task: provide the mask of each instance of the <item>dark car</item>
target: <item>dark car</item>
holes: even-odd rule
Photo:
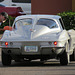
[[[25,14],[22,9],[21,7],[13,6],[8,6],[0,4],[0,13],[3,12],[7,12],[8,14],[9,15],[15,17],[21,15],[25,15]]]

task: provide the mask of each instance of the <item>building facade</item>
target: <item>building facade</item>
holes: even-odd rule
[[[75,0],[72,0],[72,11],[75,12]]]
[[[31,3],[32,7],[32,14],[55,14],[66,11],[70,11],[71,10],[75,11],[75,0],[31,0],[32,4]],[[72,6],[72,4],[73,4],[73,5]],[[72,9],[72,8],[73,8],[74,9]]]

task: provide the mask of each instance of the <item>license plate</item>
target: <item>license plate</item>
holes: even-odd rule
[[[38,47],[36,46],[25,46],[24,49],[26,52],[37,52],[38,51]]]

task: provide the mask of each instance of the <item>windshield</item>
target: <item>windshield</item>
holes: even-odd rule
[[[49,27],[50,29],[54,28],[58,28],[58,27],[55,21],[50,19],[49,19],[42,18],[38,20],[37,25],[43,25]]]

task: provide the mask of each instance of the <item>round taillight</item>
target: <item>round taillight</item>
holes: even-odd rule
[[[55,40],[54,45],[57,45],[57,42]]]
[[[5,42],[6,47],[8,44],[8,42]]]

